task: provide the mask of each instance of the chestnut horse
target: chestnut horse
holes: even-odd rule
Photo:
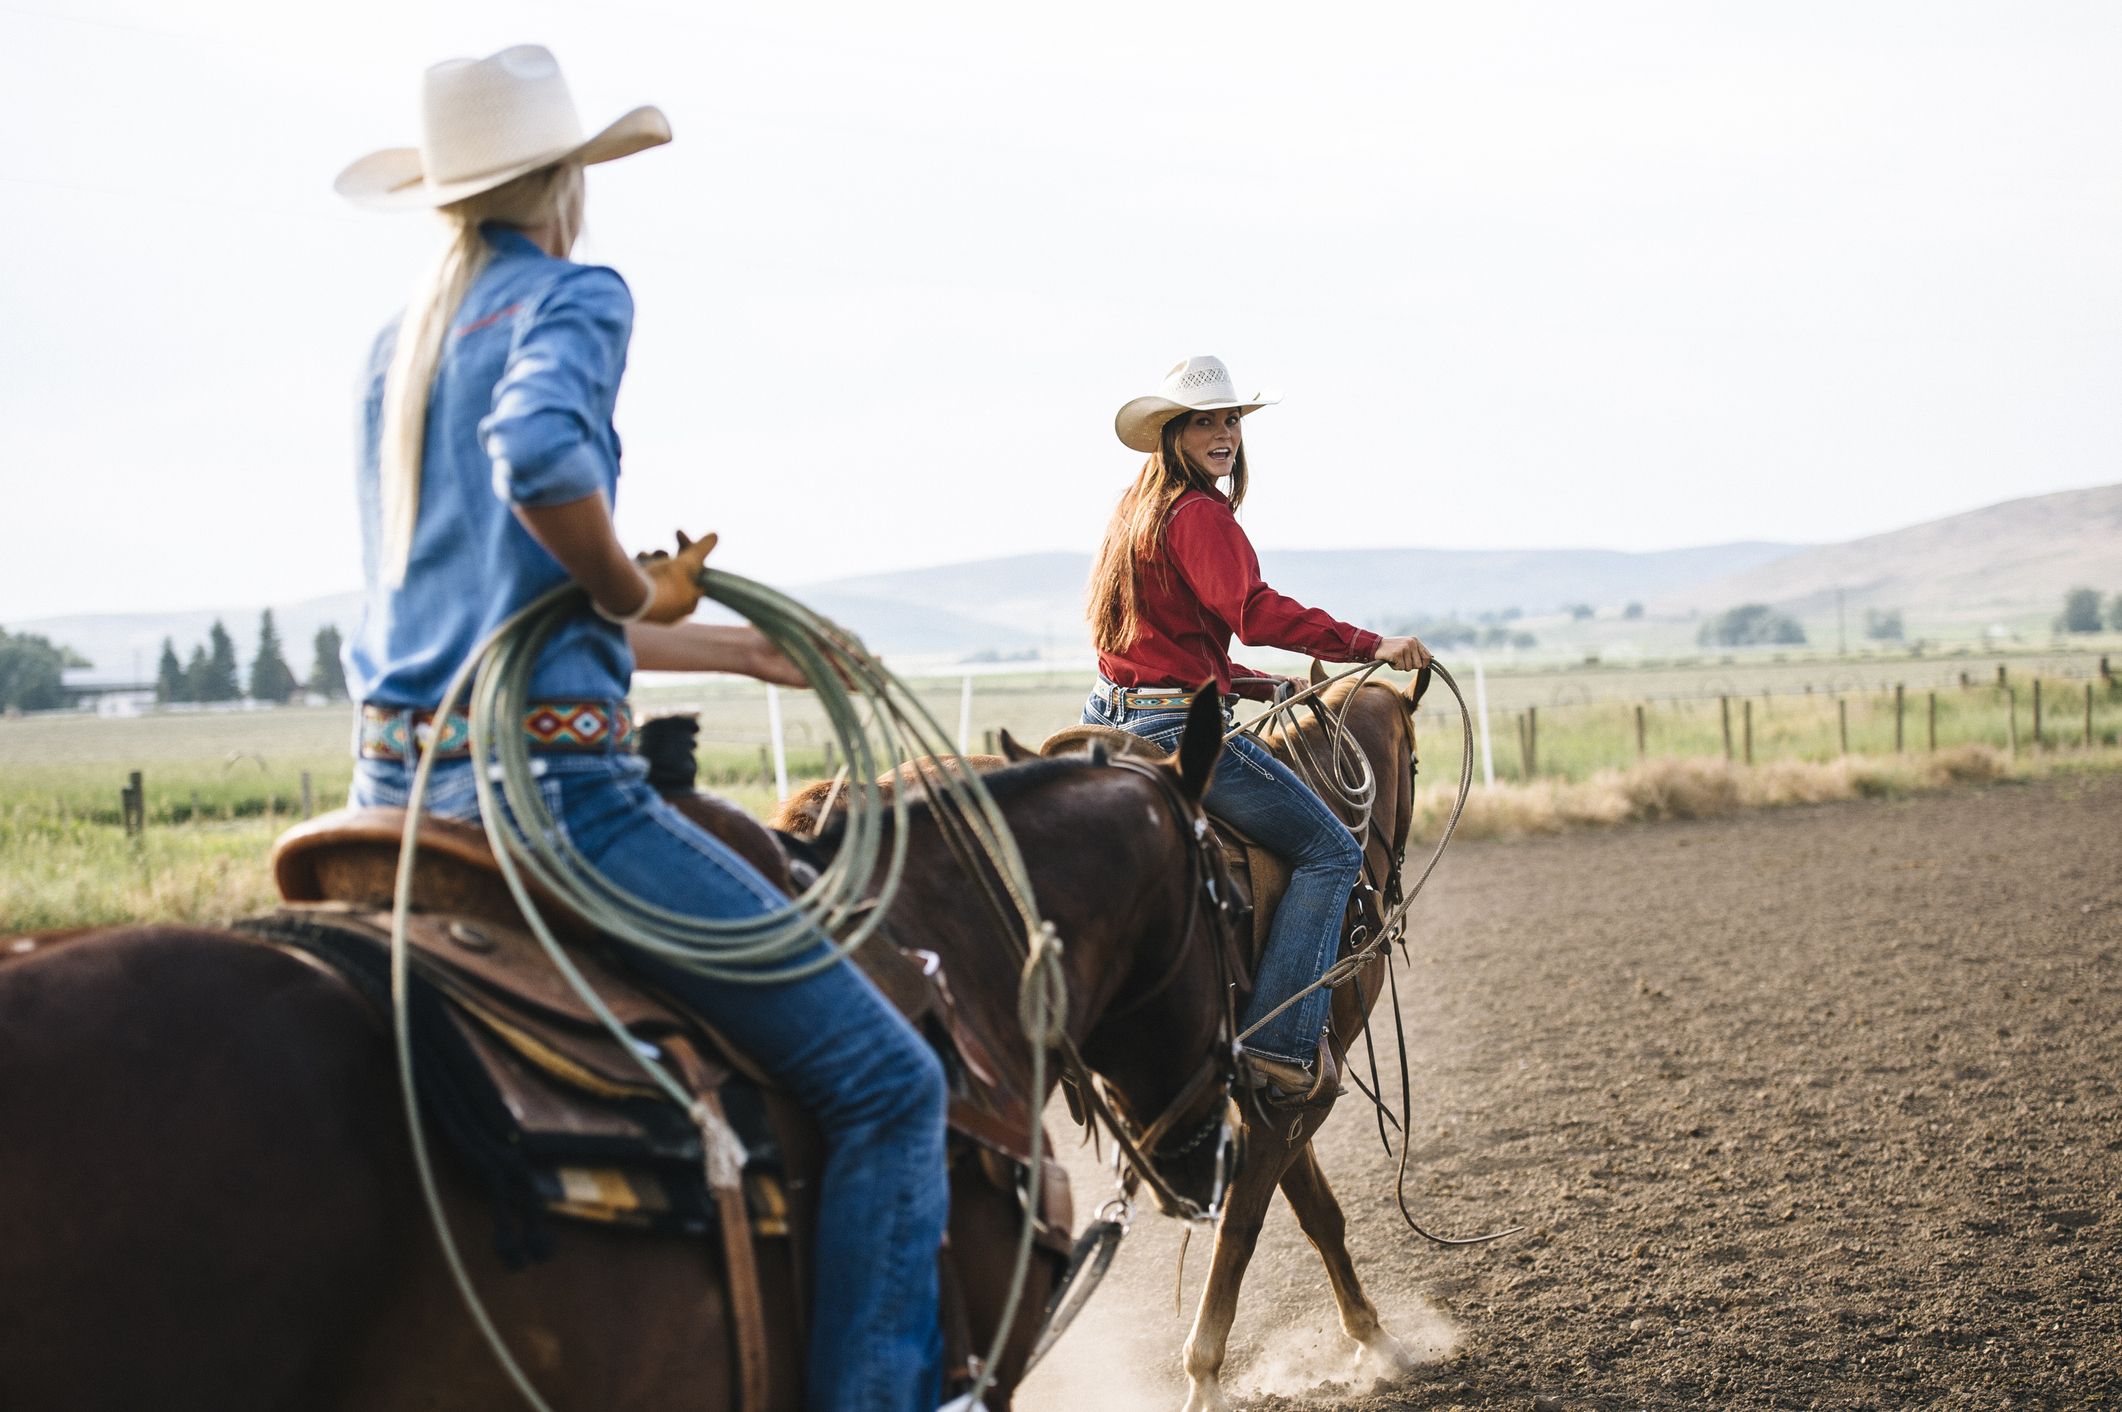
[[[140,926],[0,942],[0,1407],[40,1409],[444,1409],[497,1412],[522,1406],[460,1305],[417,1194],[388,1038],[370,1007],[332,973],[225,931]],[[1227,1049],[1214,906],[1204,906],[1192,824],[1217,753],[1213,712],[1190,727],[1176,763],[1149,774],[1083,760],[1040,761],[986,777],[1019,843],[1042,910],[1063,937],[1068,1038],[1136,1113],[1181,1106],[1190,1125],[1228,1105],[1220,1087],[1178,1103],[1186,1076]],[[445,1200],[486,1308],[550,1405],[560,1409],[731,1408],[737,1404],[724,1298],[712,1257],[699,1243],[583,1225],[556,1228],[553,1257],[509,1273],[479,1235],[493,1228],[479,1193],[445,1162]],[[1019,1083],[1030,1059],[1016,1021],[1018,966],[928,807],[910,810],[908,870],[893,911],[901,936],[940,954],[960,1012]],[[991,1276],[966,1297],[981,1347],[992,1333],[1017,1234],[1013,1211],[954,1211],[952,1243],[985,1253]],[[1197,1158],[1167,1165],[1163,1178],[1189,1199],[1210,1205],[1218,1172]],[[795,1348],[776,1348],[775,1407],[795,1406]],[[1004,1408],[1022,1365],[1022,1334],[989,1403]],[[1021,1330],[1038,1322],[1041,1290],[1030,1291]]]

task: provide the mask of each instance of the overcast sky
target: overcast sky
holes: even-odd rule
[[[355,585],[351,420],[359,360],[438,238],[431,218],[354,212],[329,191],[346,160],[415,138],[418,73],[427,62],[535,40],[556,50],[592,130],[638,101],[664,107],[675,144],[592,172],[584,259],[613,263],[633,285],[639,314],[618,424],[627,445],[620,528],[643,547],[682,527],[722,531],[724,565],[780,582],[1036,549],[1089,549],[1138,459],[1113,440],[1111,414],[1183,355],[1211,351],[1287,400],[1247,421],[1256,488],[1245,518],[1259,544],[1669,547],[1736,539],[1841,540],[2028,493],[2122,480],[2122,4],[2092,3],[1596,3],[882,5],[91,0],[0,0],[4,341],[0,341],[0,622],[70,612],[290,601]]]

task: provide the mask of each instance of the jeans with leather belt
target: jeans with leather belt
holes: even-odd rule
[[[941,1354],[937,1261],[949,1205],[945,1151],[945,1080],[937,1057],[853,964],[838,964],[798,981],[761,986],[712,981],[623,947],[620,958],[676,995],[788,1088],[822,1125],[825,1153],[812,1285],[815,1295],[806,1370],[807,1405],[814,1409],[935,1409],[939,1398]],[[633,755],[584,753],[534,756],[539,790],[572,844],[618,887],[674,911],[713,919],[759,915],[787,901],[741,858],[662,800],[646,782],[646,763]],[[404,760],[359,760],[352,793],[355,805],[404,806],[414,769]],[[438,758],[428,800],[432,813],[467,820],[479,816],[470,761]]]
[[[1362,870],[1362,851],[1352,833],[1315,792],[1253,737],[1241,736],[1227,742],[1204,802],[1212,813],[1228,821],[1290,864],[1289,887],[1273,919],[1241,1030],[1323,976],[1339,954],[1346,905]],[[1331,992],[1317,989],[1254,1034],[1245,1044],[1254,1054],[1309,1065],[1329,1016]],[[1188,718],[1184,711],[1143,710],[1114,705],[1109,683],[1102,680],[1083,711],[1082,722],[1119,728],[1170,750],[1176,749]]]

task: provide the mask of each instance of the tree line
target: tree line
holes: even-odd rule
[[[2100,593],[2091,587],[2076,587],[2067,591],[2062,612],[2054,622],[2055,631],[2066,633],[2092,633],[2100,631],[2102,626],[2102,606]],[[2105,626],[2122,633],[2122,591],[2111,596],[2106,605]]]
[[[258,643],[246,681],[241,674],[232,638],[221,621],[212,623],[206,643],[194,645],[188,660],[180,661],[173,639],[165,638],[157,669],[155,692],[157,703],[212,703],[244,699],[282,703],[305,691],[332,700],[345,700],[347,689],[340,658],[341,636],[334,624],[320,627],[313,641],[313,662],[308,678],[298,680],[285,658],[271,609],[261,615]]]

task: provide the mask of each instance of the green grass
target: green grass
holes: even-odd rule
[[[304,773],[317,811],[342,803],[350,778],[350,711],[343,707],[219,713],[169,712],[129,718],[59,715],[0,720],[0,928],[9,931],[143,919],[217,921],[270,905],[266,857],[272,838],[299,818]],[[1494,767],[1498,784],[1527,784],[1516,724],[1528,707],[1537,715],[1537,781],[1571,785],[1638,763],[1634,706],[1645,704],[1645,759],[1724,759],[1723,701],[1729,697],[1733,755],[1743,761],[1747,715],[1751,711],[1754,761],[1833,761],[1841,754],[1836,703],[1846,706],[1851,755],[1894,759],[1894,681],[1905,682],[1901,759],[1918,766],[1930,752],[1930,694],[1936,691],[1938,751],[1977,745],[2009,750],[2013,698],[1995,687],[1995,660],[1897,659],[1774,662],[1487,674]],[[2111,762],[2122,725],[2122,694],[2096,682],[2089,654],[2007,660],[2017,700],[2019,758],[2052,769]],[[701,782],[761,816],[773,809],[765,691],[753,683],[706,679],[646,686],[636,697],[643,714],[699,713]],[[1043,672],[976,678],[970,744],[978,751],[1002,728],[1031,744],[1077,719],[1087,684],[1081,674]],[[791,786],[828,772],[824,718],[805,692],[781,692]],[[1419,716],[1423,785],[1434,788],[1457,778],[1460,734],[1456,708],[1440,684]],[[914,682],[915,691],[948,736],[958,731],[961,681]],[[148,829],[131,840],[119,828],[119,794],[132,770],[142,772]],[[2031,670],[2042,669],[2044,746],[2033,744]],[[2094,682],[2093,751],[2082,750],[2087,682]],[[1472,670],[1460,669],[1471,705]]]

